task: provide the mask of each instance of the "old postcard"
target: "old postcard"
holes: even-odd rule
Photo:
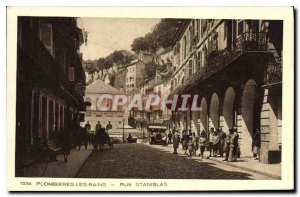
[[[92,7],[7,7],[7,14],[7,118],[8,122],[7,139],[7,182],[9,191],[191,191],[294,190],[294,20],[292,7],[215,7],[174,7],[170,8],[148,7]]]

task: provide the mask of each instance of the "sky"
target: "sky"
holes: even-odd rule
[[[84,29],[88,34],[87,45],[83,44],[80,49],[83,54],[83,59],[86,60],[90,59],[91,60],[97,59],[101,57],[105,57],[111,53],[116,50],[123,50],[123,49],[131,51],[131,45],[134,39],[138,37],[144,36],[146,33],[151,32],[154,27],[161,19],[142,19],[110,18],[78,18],[78,26]]]

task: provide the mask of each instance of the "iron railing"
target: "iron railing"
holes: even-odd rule
[[[251,32],[245,32],[238,37],[231,45],[224,49],[219,51],[213,51],[209,53],[205,60],[206,60],[204,66],[195,73],[189,77],[185,78],[184,83],[180,84],[172,93],[183,93],[190,86],[197,81],[202,81],[208,78],[215,73],[229,65],[236,59],[243,54],[247,52],[267,51],[267,36],[266,32],[253,33]]]
[[[279,57],[275,59],[274,62],[272,62],[268,65],[267,70],[264,81],[264,85],[268,85],[277,84],[282,82],[282,57]]]

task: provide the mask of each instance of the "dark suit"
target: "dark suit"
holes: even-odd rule
[[[224,131],[220,131],[219,133],[220,147],[219,148],[220,152],[220,156],[223,157],[223,154],[226,148],[225,141],[226,137],[226,133]]]

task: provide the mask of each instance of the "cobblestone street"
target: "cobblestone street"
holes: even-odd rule
[[[132,178],[155,179],[270,179],[269,177],[243,170],[213,161],[206,159],[202,160],[197,158],[179,155],[174,155],[167,151],[161,150],[156,147],[160,145],[156,145],[152,146],[143,144],[115,144],[113,150],[108,150],[107,148],[102,152],[93,152],[81,168],[75,177],[82,178]]]

